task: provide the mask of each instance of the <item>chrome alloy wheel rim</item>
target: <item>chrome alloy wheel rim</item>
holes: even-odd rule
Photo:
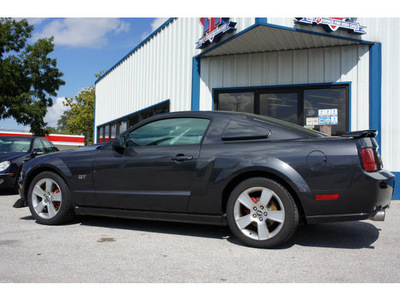
[[[237,199],[234,206],[234,218],[237,226],[246,236],[256,240],[267,240],[277,235],[282,228],[285,220],[285,212],[283,204],[281,200],[276,193],[269,189],[264,187],[252,187],[241,193]]]
[[[41,218],[46,219],[50,219],[56,216],[61,206],[62,202],[62,195],[61,190],[58,184],[53,180],[48,178],[44,178],[37,182],[32,192],[32,206],[35,211]]]

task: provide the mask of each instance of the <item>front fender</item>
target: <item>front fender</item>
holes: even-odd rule
[[[56,173],[62,177],[68,184],[72,180],[72,175],[70,171],[66,165],[64,161],[57,157],[56,158],[48,157],[43,157],[32,160],[23,166],[22,174],[23,192],[24,197],[26,200],[27,193],[29,189],[30,184],[36,175],[44,171],[51,171]]]

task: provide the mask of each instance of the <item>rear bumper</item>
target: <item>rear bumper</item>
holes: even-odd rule
[[[331,193],[340,193],[339,199],[325,201],[314,200],[317,208],[312,214],[305,217],[308,224],[312,224],[326,222],[349,221],[370,219],[376,221],[383,221],[385,216],[385,210],[389,208],[391,199],[393,195],[395,183],[395,177],[391,172],[384,170],[371,173],[365,173],[357,178],[355,178],[351,188],[339,191],[328,191]]]
[[[369,213],[365,213],[343,214],[320,215],[306,217],[307,224],[314,224],[332,222],[354,221],[370,219],[374,221],[384,221],[386,213],[386,209],[390,207],[390,202],[387,206],[380,208],[373,212]]]

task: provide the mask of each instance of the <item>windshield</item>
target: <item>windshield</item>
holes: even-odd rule
[[[0,152],[4,153],[25,152],[25,153],[29,151],[30,147],[31,141],[27,139],[19,138],[0,137]]]

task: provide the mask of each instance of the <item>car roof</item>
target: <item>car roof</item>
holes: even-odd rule
[[[326,135],[320,132],[311,130],[298,125],[294,124],[274,118],[255,114],[243,112],[223,111],[180,111],[178,112],[172,112],[156,115],[145,120],[148,122],[150,122],[161,119],[175,117],[205,117],[211,118],[220,117],[227,120],[238,119],[245,119],[250,120],[254,122],[266,122],[271,125],[278,126],[286,130],[293,131],[303,136],[314,137],[325,137]]]

